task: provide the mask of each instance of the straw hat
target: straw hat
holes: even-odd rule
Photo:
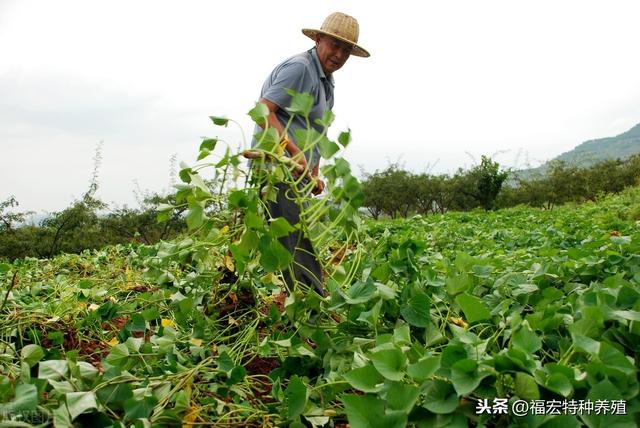
[[[370,57],[369,52],[357,45],[359,33],[359,26],[356,19],[343,13],[335,12],[328,16],[323,23],[320,29],[302,29],[303,34],[314,40],[317,34],[322,34],[327,35],[350,44],[353,46],[351,54],[356,56],[365,57]]]

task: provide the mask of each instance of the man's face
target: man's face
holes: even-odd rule
[[[325,35],[320,34],[316,36],[317,54],[323,69],[326,75],[329,75],[341,68],[350,56],[353,47],[347,43]]]

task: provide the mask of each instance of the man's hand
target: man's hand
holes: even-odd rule
[[[315,182],[315,186],[312,192],[314,195],[318,195],[322,193],[325,188],[325,184],[324,181],[318,178],[316,178]]]
[[[287,150],[291,158],[299,164],[301,168],[299,171],[294,171],[294,175],[298,176],[301,174],[307,174],[307,162],[304,155],[294,142],[289,139],[282,125],[277,118],[276,113],[280,109],[278,105],[266,99],[263,98],[259,101],[268,107],[269,111],[269,115],[267,117],[267,121],[270,127],[276,129],[281,137],[284,144],[283,148]],[[264,128],[264,124],[259,126]]]
[[[289,142],[287,146],[287,150],[293,160],[297,162],[301,169],[294,171],[294,175],[298,176],[302,174],[306,174],[307,168],[308,167],[306,159],[303,152],[293,143]]]

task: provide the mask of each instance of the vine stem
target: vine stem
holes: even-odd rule
[[[0,304],[0,312],[3,310],[8,299],[9,295],[17,283],[17,276],[18,272],[16,271],[13,276],[10,287],[8,288],[3,301],[1,306]]]

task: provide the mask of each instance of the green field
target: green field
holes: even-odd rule
[[[362,223],[358,238],[322,254],[333,269],[328,285],[332,297],[323,300],[313,293],[282,294],[279,276],[251,257],[242,258],[233,230],[213,229],[204,241],[190,239],[151,246],[120,246],[47,260],[25,259],[0,265],[0,393],[2,426],[54,425],[59,426],[186,426],[193,424],[224,426],[335,426],[368,427],[421,426],[634,427],[638,425],[638,352],[640,341],[640,226],[636,220],[640,190],[636,188],[598,202],[546,211],[524,208],[487,212],[457,213]],[[526,406],[525,416],[515,416],[513,405]],[[507,399],[507,414],[500,412],[501,399]]]

